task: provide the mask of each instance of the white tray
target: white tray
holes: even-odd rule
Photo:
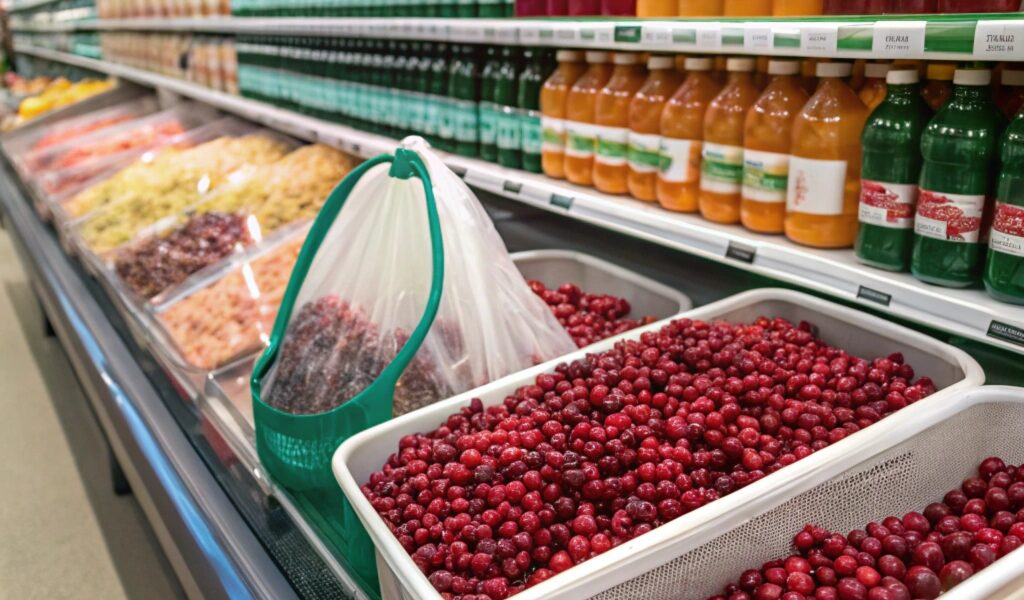
[[[887,440],[899,439],[901,427],[918,417],[946,406],[957,393],[984,383],[982,368],[966,353],[925,335],[862,312],[791,290],[763,289],[739,294],[688,312],[686,316],[703,320],[724,319],[747,323],[761,315],[785,318],[795,323],[805,319],[816,325],[818,337],[855,355],[873,357],[901,351],[920,376],[929,375],[941,391],[778,472],[557,575],[515,596],[516,600],[578,599],[592,596],[656,568],[699,545],[764,506],[765,498],[776,497],[817,473],[831,469],[836,462],[856,455],[865,456]],[[375,543],[382,598],[441,599],[358,488],[396,450],[401,436],[433,429],[476,397],[487,406],[498,404],[517,388],[533,381],[537,375],[552,370],[557,364],[583,358],[586,354],[612,347],[617,340],[632,338],[666,324],[662,321],[621,335],[392,420],[350,438],[335,453],[332,464],[337,480]]]

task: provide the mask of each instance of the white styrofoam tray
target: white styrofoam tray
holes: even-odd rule
[[[762,315],[785,318],[793,322],[808,321],[817,326],[817,335],[826,342],[862,357],[884,356],[899,350],[920,376],[930,376],[940,391],[859,432],[761,480],[589,560],[518,594],[516,600],[578,599],[593,596],[651,570],[696,547],[756,512],[766,501],[823,472],[835,472],[836,462],[854,455],[864,456],[881,445],[900,439],[903,425],[948,404],[959,392],[984,383],[983,369],[968,354],[930,337],[879,318],[802,293],[777,288],[750,291],[683,313],[685,317],[708,320],[723,319],[747,323]],[[349,438],[335,453],[332,465],[336,478],[374,542],[378,556],[378,573],[384,598],[435,599],[441,598],[373,509],[358,487],[396,451],[401,436],[433,429],[476,397],[487,406],[498,404],[520,386],[533,382],[537,375],[551,371],[557,364],[582,358],[587,354],[610,348],[620,339],[634,338],[643,332],[657,330],[667,322],[662,321],[621,335],[392,420]]]

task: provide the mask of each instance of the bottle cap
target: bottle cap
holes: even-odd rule
[[[638,60],[638,55],[634,53],[615,52],[613,58],[613,63],[617,65],[630,65],[637,64]]]
[[[850,76],[852,72],[852,64],[848,62],[830,62],[826,63],[818,63],[816,66],[816,76],[820,78],[841,78]]]
[[[684,69],[687,71],[707,71],[711,69],[713,63],[711,58],[707,57],[687,57],[684,62]]]
[[[672,56],[660,55],[651,55],[647,62],[647,68],[650,70],[659,70],[674,68],[674,59]]]
[[[991,71],[987,69],[956,69],[953,80],[955,85],[972,86],[988,86],[991,82]]]
[[[800,65],[798,61],[794,60],[770,60],[768,64],[768,75],[794,75],[800,72]]]
[[[603,51],[587,51],[585,55],[586,59],[586,62],[592,64],[605,63],[609,62],[609,52]]]
[[[890,65],[883,63],[869,63],[865,65],[865,77],[878,79],[885,78],[887,73],[890,71]]]
[[[556,60],[559,62],[580,62],[583,58],[583,52],[576,50],[571,50],[559,49],[556,54]]]
[[[726,66],[726,70],[730,72],[752,72],[755,67],[755,59],[748,57],[731,57],[727,59]]]
[[[931,80],[946,81],[950,81],[954,78],[955,65],[947,63],[932,63],[928,65],[926,73],[927,79]]]
[[[917,70],[913,69],[901,70],[890,70],[886,75],[886,83],[894,85],[908,85],[918,83],[919,79],[919,74]]]
[[[1008,86],[1024,86],[1024,70],[1003,69],[1001,77],[1001,84]]]

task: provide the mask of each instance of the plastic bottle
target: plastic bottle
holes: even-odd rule
[[[661,164],[660,146],[661,142],[660,129],[661,114],[668,99],[681,86],[682,76],[675,68],[673,56],[653,55],[648,60],[648,77],[631,101],[629,109],[629,169],[627,182],[629,193],[635,198],[646,201],[657,201],[656,185],[657,181],[657,174]]]
[[[927,67],[927,82],[921,89],[922,96],[933,112],[940,110],[952,96],[953,90],[952,82],[955,69],[954,65],[946,63],[930,63]]]
[[[542,116],[542,166],[544,174],[550,177],[561,179],[565,177],[564,165],[566,138],[565,122],[567,101],[570,88],[583,74],[587,68],[583,61],[583,53],[575,50],[558,50],[556,56],[558,67],[545,82],[540,92],[540,105]]]
[[[636,7],[636,15],[639,17],[669,17],[678,15],[678,0],[637,0]]]
[[[498,124],[500,116],[500,107],[495,97],[496,84],[501,63],[498,46],[488,46],[486,50],[486,59],[480,77],[480,97],[479,112],[480,134],[480,158],[493,162],[497,160],[497,146]]]
[[[452,99],[451,109],[453,113],[452,120],[453,126],[454,152],[464,156],[478,156],[479,122],[478,114],[479,90],[479,73],[477,51],[475,47],[467,45],[457,46],[458,58],[452,62],[450,69],[448,96]]]
[[[744,124],[747,112],[760,95],[753,81],[754,59],[746,57],[728,58],[727,66],[728,80],[724,88],[709,104],[704,120],[704,139],[702,154],[699,206],[702,216],[711,221],[721,223],[737,223],[740,219],[741,188],[743,172],[743,142]]]
[[[890,69],[890,65],[883,63],[866,63],[864,73],[865,79],[863,84],[858,92],[858,96],[869,110],[873,110],[886,98],[886,75]]]
[[[612,194],[622,194],[627,193],[629,132],[629,117],[631,100],[644,82],[646,77],[645,69],[637,54],[617,52],[613,58],[614,67],[612,75],[608,82],[598,95],[595,112],[595,122],[597,126],[597,143],[594,163],[593,184],[600,191]]]
[[[984,276],[985,287],[992,296],[1002,301],[1024,305],[1024,113],[1019,113],[1002,137],[1001,150],[1001,172],[997,189],[997,200],[992,228],[990,235],[988,255]]]
[[[984,252],[982,228],[985,218],[987,199],[992,195],[999,157],[998,146],[1006,120],[992,101],[990,91],[991,71],[980,69],[958,69],[955,74],[953,98],[930,121],[922,137],[921,149],[924,160],[921,178],[919,199],[914,224],[914,241],[911,269],[915,277],[929,283],[951,287],[965,287],[979,282]]]
[[[723,0],[678,0],[678,15],[684,17],[722,16],[724,11],[723,6]]]
[[[774,0],[773,5],[773,16],[813,16],[822,14],[823,6],[823,0]]]
[[[772,13],[772,0],[724,0],[723,11],[724,16],[733,17],[758,16],[770,16]]]
[[[545,55],[550,56],[549,51],[529,47],[522,50],[525,66],[519,76],[518,87],[517,106],[519,110],[522,168],[527,171],[537,173],[542,172],[541,161],[542,137],[540,104],[541,88],[543,84],[547,61]]]
[[[801,74],[800,79],[801,85],[810,96],[816,91],[818,80],[816,76],[816,68],[819,60],[815,58],[805,58],[801,60]]]
[[[568,14],[571,16],[592,16],[601,14],[601,0],[568,0]]]
[[[913,220],[922,161],[920,150],[921,136],[931,116],[931,111],[921,96],[917,85],[919,78],[917,70],[891,70],[887,75],[888,88],[886,97],[866,122],[862,138],[862,175],[859,211],[859,228],[854,250],[857,258],[866,264],[891,271],[903,271],[909,268],[913,239]]]
[[[586,72],[578,79],[569,91],[566,106],[566,145],[564,163],[565,176],[570,182],[582,185],[592,185],[594,157],[596,146],[596,138],[595,115],[597,98],[600,91],[607,83],[611,75],[610,53],[602,51],[587,51],[586,58],[588,66]]]
[[[498,71],[495,88],[495,101],[499,108],[500,114],[498,121],[497,145],[498,163],[510,168],[521,168],[521,127],[517,105],[518,99],[518,81],[519,49],[509,46],[504,46],[501,50],[501,64]]]
[[[701,157],[704,127],[704,117],[708,106],[722,88],[711,75],[712,59],[704,57],[690,57],[685,59],[686,78],[684,82],[666,104],[661,114],[660,125],[661,134],[660,149],[662,164],[658,175],[656,189],[658,201],[665,209],[682,212],[696,212],[698,208]]]
[[[1020,70],[1004,68],[1001,75],[1001,81],[1002,85],[996,96],[996,103],[1004,114],[1009,119],[1013,119],[1024,104],[1024,70]]]
[[[605,16],[628,16],[633,17],[637,16],[636,0],[602,0],[601,7],[601,14]]]
[[[742,196],[740,214],[742,224],[750,230],[765,233],[783,233],[792,123],[796,116],[810,97],[800,85],[797,76],[800,70],[800,62],[795,60],[771,60],[767,70],[772,79],[764,91],[748,112],[744,125],[744,152]]]
[[[428,139],[432,145],[443,150],[451,150],[453,143],[453,126],[451,122],[451,113],[448,95],[451,62],[454,62],[454,51],[448,44],[440,43],[435,46],[436,51],[431,66],[431,71],[428,78],[430,103],[427,108],[428,134]]]
[[[785,233],[794,242],[816,247],[835,248],[851,246],[856,237],[861,155],[861,134],[869,111],[844,80],[852,72],[849,62],[818,63],[816,70],[820,83],[815,93],[800,112],[793,125]]]

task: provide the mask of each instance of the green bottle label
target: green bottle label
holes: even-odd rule
[[[596,161],[606,165],[615,166],[626,165],[628,158],[629,136],[629,128],[621,127],[596,126],[597,131],[596,144]]]
[[[522,151],[527,154],[540,154],[542,150],[543,144],[541,121],[541,112],[534,110],[530,110],[525,112],[521,117],[521,127]]]
[[[479,122],[478,107],[476,102],[469,100],[453,100],[451,107],[455,114],[453,120],[454,139],[460,142],[476,142],[478,138]]]
[[[497,144],[499,127],[500,111],[500,107],[492,102],[481,102],[479,106],[480,130],[480,144],[493,145]]]
[[[743,151],[742,147],[705,142],[702,149],[701,183],[700,190],[722,194],[731,194],[740,193],[743,176]]]
[[[519,112],[516,108],[504,105],[501,109],[501,115],[498,125],[498,137],[497,144],[499,148],[506,150],[519,150],[522,144],[521,139],[521,128]]]
[[[631,131],[629,137],[628,159],[631,170],[638,173],[651,173],[656,171],[660,168],[662,157],[660,153],[661,136],[657,134],[642,134]]]
[[[785,154],[744,149],[743,159],[742,192],[744,197],[755,201],[769,203],[785,203],[788,184],[789,155]]]

